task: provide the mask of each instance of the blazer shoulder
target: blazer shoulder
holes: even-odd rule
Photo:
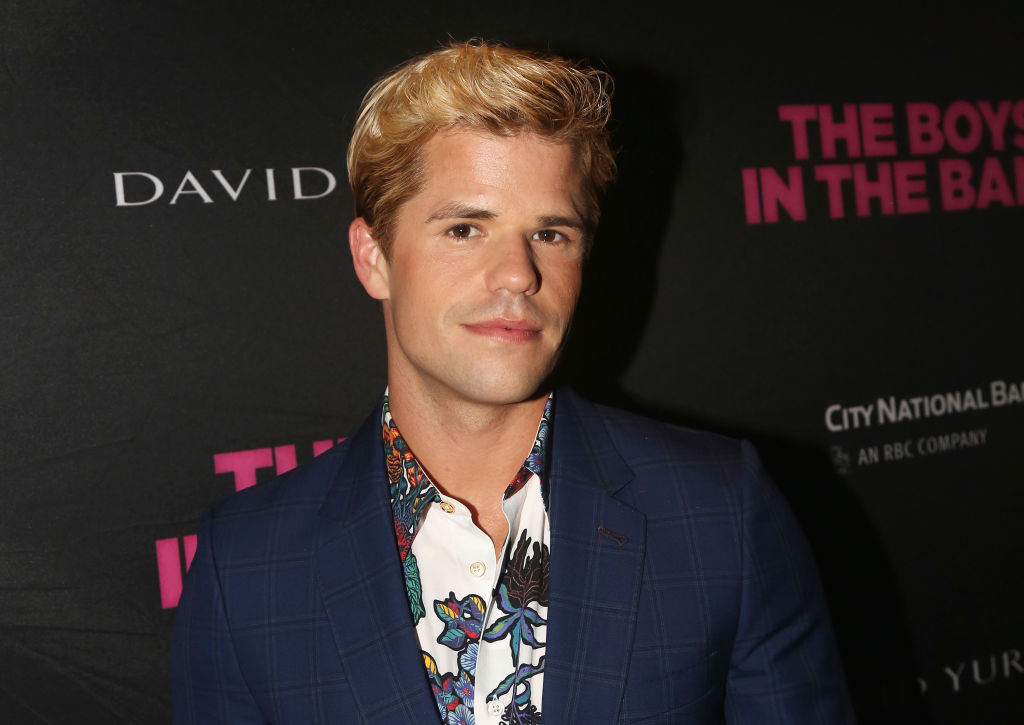
[[[654,463],[687,465],[736,466],[761,471],[761,465],[753,446],[747,441],[720,434],[664,422],[624,410],[582,400],[577,397],[574,402],[585,425],[597,425],[610,442],[632,466]]]
[[[769,498],[772,508],[780,503],[777,490],[761,463],[756,450],[749,442],[714,433],[671,424],[619,409],[587,402],[573,395],[572,406],[591,457],[600,462],[595,470],[619,472],[607,477],[609,487],[614,479],[624,484],[618,495],[639,510],[658,516],[674,516],[680,512],[711,511],[730,512],[730,517],[739,517],[749,504]],[[623,469],[611,461],[620,459]]]
[[[312,550],[319,514],[349,450],[344,441],[314,459],[273,479],[235,493],[207,508],[199,520],[199,551],[207,551],[223,576],[239,567],[264,566],[269,560],[293,557],[297,560],[306,558]]]
[[[225,520],[235,518],[245,518],[278,510],[320,506],[334,482],[349,450],[350,439],[345,439],[320,455],[290,471],[284,473],[271,480],[234,493],[210,506],[209,515],[212,520]]]

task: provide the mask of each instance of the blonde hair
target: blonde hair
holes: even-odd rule
[[[572,146],[581,180],[583,213],[588,243],[599,219],[599,197],[616,170],[606,125],[610,115],[611,76],[605,72],[558,57],[549,57],[477,40],[464,43],[457,43],[409,60],[375,83],[364,96],[346,155],[356,215],[364,218],[388,257],[398,208],[421,188],[423,182],[421,148],[438,131],[456,126],[508,136],[525,131]]]

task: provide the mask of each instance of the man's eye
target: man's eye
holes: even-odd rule
[[[548,244],[564,242],[568,240],[565,235],[557,231],[549,229],[544,229],[535,233],[534,238],[538,241]]]
[[[458,224],[448,229],[448,234],[456,238],[464,239],[474,236],[476,231],[472,224]]]

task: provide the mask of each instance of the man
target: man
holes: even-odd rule
[[[585,402],[565,388],[551,393],[547,383],[564,345],[598,217],[598,196],[615,171],[607,136],[610,79],[600,71],[497,46],[470,42],[416,58],[378,82],[365,97],[347,156],[357,215],[348,234],[355,272],[368,293],[382,304],[388,354],[388,391],[361,429],[330,452],[269,484],[249,489],[214,507],[200,525],[199,546],[177,614],[174,652],[176,723],[629,723],[842,724],[852,720],[815,570],[799,530],[747,444],[667,426]]]

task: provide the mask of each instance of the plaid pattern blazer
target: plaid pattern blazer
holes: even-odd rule
[[[567,389],[557,392],[550,463],[551,575],[543,715],[548,724],[677,723],[748,725],[841,725],[854,722],[814,563],[794,519],[747,444],[714,435],[668,426],[584,401]],[[179,725],[274,723],[297,725],[367,723],[424,725],[439,722],[410,615],[394,536],[381,445],[379,408],[355,435],[303,467],[231,497],[207,511],[200,524],[199,544],[176,615],[172,653],[174,722]]]

